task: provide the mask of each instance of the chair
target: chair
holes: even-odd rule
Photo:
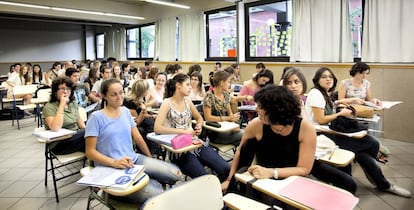
[[[32,98],[31,101],[34,104],[36,104],[36,115],[38,118],[38,123],[37,121],[38,127],[42,127],[43,125],[42,115],[41,110],[42,106],[49,101],[51,92],[51,88],[41,88],[43,89],[38,89],[35,94],[36,96],[36,98]]]
[[[58,190],[57,185],[57,181],[70,177],[74,175],[79,174],[81,168],[85,167],[86,157],[84,152],[75,152],[70,154],[62,155],[58,155],[54,154],[52,150],[52,146],[54,145],[55,141],[50,141],[43,139],[37,138],[38,141],[45,144],[45,186],[47,186],[48,175],[49,171],[52,175],[53,186],[55,194],[56,202],[59,202]],[[83,108],[79,106],[79,113],[81,117],[86,120],[86,117],[81,114]],[[42,127],[40,128],[35,128],[35,133],[46,129]],[[59,141],[63,141],[69,137],[63,136]],[[78,163],[82,163],[81,167]],[[59,177],[56,175],[60,175]]]
[[[12,126],[14,126],[14,121],[16,118],[18,129],[20,129],[20,125],[19,118],[20,118],[19,114],[19,110],[23,111],[30,110],[34,110],[36,109],[36,105],[34,104],[20,105],[16,104],[22,100],[22,99],[16,97],[20,95],[32,94],[36,91],[37,87],[37,85],[19,85],[21,86],[17,86],[13,87],[13,112],[14,114],[12,116]]]
[[[212,175],[205,175],[186,182],[179,186],[174,187],[167,191],[146,201],[143,205],[141,209],[144,210],[168,210],[172,209],[189,210],[197,209],[200,210],[217,210],[222,209],[224,205],[220,182],[216,176]]]

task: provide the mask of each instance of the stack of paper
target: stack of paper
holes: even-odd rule
[[[134,168],[121,169],[117,169],[112,167],[102,166],[98,166],[94,168],[87,174],[79,180],[77,182],[78,185],[83,185],[103,188],[122,189],[120,190],[126,189],[133,184],[138,181],[138,182],[145,176],[144,169],[144,165],[134,165]]]

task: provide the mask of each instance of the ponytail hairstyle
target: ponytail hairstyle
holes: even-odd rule
[[[226,81],[230,76],[230,75],[227,71],[221,70],[222,71],[218,71],[214,73],[212,78],[211,80],[211,84],[214,86],[212,87],[217,87],[219,85],[221,81]]]
[[[328,96],[333,93],[336,87],[337,83],[337,79],[335,75],[333,74],[332,70],[326,67],[320,67],[316,72],[312,80],[314,85],[314,88],[318,89],[323,95],[324,98],[327,104],[332,108],[333,108],[333,104],[331,98]],[[329,71],[333,78],[333,86],[327,91],[323,88],[320,86],[319,81],[325,71]]]
[[[173,96],[176,90],[176,86],[178,82],[179,83],[181,84],[187,80],[191,79],[190,78],[188,75],[181,73],[179,73],[172,78],[168,80],[167,81],[165,87],[165,93],[164,98],[169,98]]]

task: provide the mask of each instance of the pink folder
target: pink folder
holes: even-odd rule
[[[350,210],[354,208],[358,202],[359,199],[351,194],[333,188],[320,183],[318,183],[307,178],[302,177],[298,177],[278,192],[281,195],[297,202],[316,210]]]

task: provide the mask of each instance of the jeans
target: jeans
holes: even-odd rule
[[[244,132],[242,129],[236,132],[227,132],[223,133],[211,131],[208,131],[207,134],[208,137],[212,143],[223,144],[229,144],[238,145],[240,142]]]
[[[391,185],[386,179],[383,174],[380,167],[377,164],[376,158],[379,150],[379,141],[375,137],[368,135],[360,139],[356,139],[349,137],[331,134],[324,133],[327,137],[333,140],[340,148],[345,149],[351,151],[355,153],[355,159],[360,165],[367,177],[371,178],[379,190],[385,190],[389,189]]]
[[[324,182],[330,183],[337,187],[339,187],[348,191],[352,193],[354,195],[357,189],[357,185],[355,181],[351,175],[350,176],[351,170],[351,164],[345,167],[339,168],[333,166],[318,160],[315,160],[315,161],[312,168],[311,174],[318,179]]]
[[[230,165],[215,151],[211,147],[201,146],[195,154],[189,152],[181,154],[178,158],[171,160],[179,166],[183,173],[193,178],[201,176],[207,174],[203,166],[207,166],[216,173],[220,181],[223,182],[228,176],[230,169]]]
[[[84,137],[85,133],[85,129],[80,129],[76,131],[76,133],[69,139],[53,142],[50,148],[52,148],[53,153],[57,155],[63,155],[72,153],[77,152],[85,152],[85,141]]]
[[[134,193],[127,196],[122,197],[118,197],[115,199],[122,200],[128,202],[134,203],[138,203],[142,204],[148,199],[163,192],[163,188],[160,182],[167,184],[173,184],[178,181],[181,173],[178,167],[170,163],[165,162],[160,160],[147,157],[143,155],[139,155],[138,159],[135,162],[135,164],[144,165],[145,172],[150,178],[149,183],[142,189]]]

